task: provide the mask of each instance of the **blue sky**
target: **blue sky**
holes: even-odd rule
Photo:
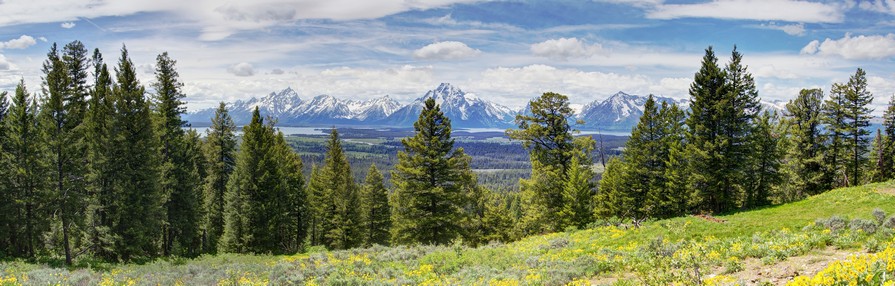
[[[249,98],[292,86],[304,99],[326,93],[340,98],[367,99],[387,94],[405,103],[444,82],[453,83],[466,91],[510,107],[519,107],[544,91],[566,93],[576,105],[602,99],[618,91],[684,98],[706,47],[713,45],[723,64],[735,44],[745,56],[744,60],[755,77],[761,97],[768,101],[791,99],[803,88],[820,87],[827,91],[833,82],[844,82],[859,67],[866,69],[878,114],[895,91],[895,0],[847,1],[743,0],[689,1],[635,0],[557,1],[380,0],[279,1],[160,0],[150,1],[112,0],[0,0],[0,85],[0,90],[11,90],[22,77],[32,90],[39,90],[41,64],[52,41],[61,45],[76,39],[101,50],[109,63],[118,57],[122,43],[127,45],[144,84],[151,81],[155,55],[167,50],[177,61],[191,110],[213,106],[218,102]]]

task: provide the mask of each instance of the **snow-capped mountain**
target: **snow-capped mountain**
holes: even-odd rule
[[[594,101],[584,106],[578,115],[577,119],[584,121],[584,125],[578,128],[587,129],[595,128],[603,130],[622,131],[630,131],[632,127],[636,125],[643,113],[645,103],[648,98],[647,96],[631,95],[620,91],[606,99],[601,101]],[[658,103],[665,102],[681,105],[686,105],[689,103],[685,100],[678,100],[671,98],[653,96]]]
[[[386,95],[382,97],[365,101],[343,100],[327,95],[319,95],[307,101],[302,100],[296,92],[289,87],[280,92],[273,92],[263,98],[252,98],[244,101],[240,100],[228,105],[229,113],[237,125],[246,125],[251,119],[251,113],[257,106],[262,116],[270,116],[278,119],[279,124],[290,125],[358,124],[368,120],[377,120],[385,118],[390,115],[400,107],[399,103]],[[215,108],[210,108],[186,115],[184,119],[196,125],[207,125],[213,116]]]
[[[442,110],[451,121],[453,127],[470,128],[504,128],[513,126],[512,122],[517,112],[510,108],[483,99],[473,94],[464,92],[460,89],[448,83],[442,83],[436,89],[428,91],[425,95],[417,99],[413,102],[399,109],[385,119],[381,123],[394,126],[411,126],[417,120],[426,100],[433,97]]]

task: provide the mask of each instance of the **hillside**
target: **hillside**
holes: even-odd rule
[[[684,217],[644,223],[640,228],[605,226],[585,230],[534,236],[508,244],[492,244],[475,248],[456,246],[377,247],[328,252],[318,249],[294,256],[234,255],[204,256],[194,260],[159,261],[144,265],[116,265],[83,263],[78,268],[69,270],[22,262],[0,262],[0,285],[45,285],[49,284],[100,285],[205,285],[224,284],[229,285],[352,284],[482,284],[507,285],[618,284],[667,284],[675,282],[691,284],[700,279],[707,284],[757,284],[763,282],[781,284],[798,274],[811,275],[831,264],[824,273],[871,259],[883,261],[882,266],[864,267],[864,272],[884,271],[895,266],[895,248],[889,248],[877,254],[853,258],[848,262],[830,264],[832,260],[847,258],[849,254],[883,250],[893,234],[891,216],[887,216],[879,223],[873,222],[872,215],[877,208],[889,214],[895,211],[895,182],[839,189],[792,203],[715,217]],[[860,276],[861,268],[850,272],[857,278],[879,281],[880,277]],[[799,277],[797,281],[813,285],[809,277]],[[828,219],[837,215],[845,219]]]

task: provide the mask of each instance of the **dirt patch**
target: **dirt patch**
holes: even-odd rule
[[[736,280],[747,283],[744,285],[761,285],[764,283],[770,283],[774,285],[783,285],[797,276],[802,275],[808,275],[813,276],[821,270],[826,268],[831,262],[846,259],[851,255],[858,254],[853,251],[835,249],[831,246],[823,250],[815,250],[805,255],[795,257],[791,257],[783,261],[770,265],[764,265],[760,259],[753,258],[749,258],[743,261],[744,270],[728,275],[734,277]]]
[[[711,222],[720,223],[724,223],[727,221],[722,219],[720,219],[712,216],[710,215],[700,214],[698,215],[694,215],[694,217],[700,218]]]
[[[891,195],[895,195],[895,188],[878,188],[877,187],[876,192],[883,194]]]

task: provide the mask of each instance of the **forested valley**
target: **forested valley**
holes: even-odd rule
[[[328,136],[286,136],[256,110],[249,125],[236,127],[222,102],[206,134],[200,134],[181,119],[187,108],[175,60],[166,53],[158,55],[153,80],[141,83],[125,46],[114,63],[107,63],[102,54],[75,40],[60,49],[53,44],[44,63],[41,87],[26,86],[23,80],[15,90],[0,94],[0,258],[59,262],[69,266],[85,260],[124,263],[225,253],[296,254],[317,246],[332,250],[374,246],[459,244],[473,247],[544,234],[622,224],[636,226],[645,221],[694,214],[719,215],[794,201],[839,187],[886,181],[895,177],[895,98],[884,112],[882,130],[869,130],[874,95],[867,91],[866,73],[861,69],[828,90],[802,89],[780,114],[762,110],[756,83],[735,47],[728,62],[719,62],[712,47],[707,48],[691,85],[689,107],[647,100],[642,117],[629,138],[579,135],[567,95],[548,92],[530,101],[531,113],[516,116],[517,128],[506,130],[504,141],[469,140],[452,130],[451,123],[434,100],[427,101],[410,136],[344,140],[334,127]]]

